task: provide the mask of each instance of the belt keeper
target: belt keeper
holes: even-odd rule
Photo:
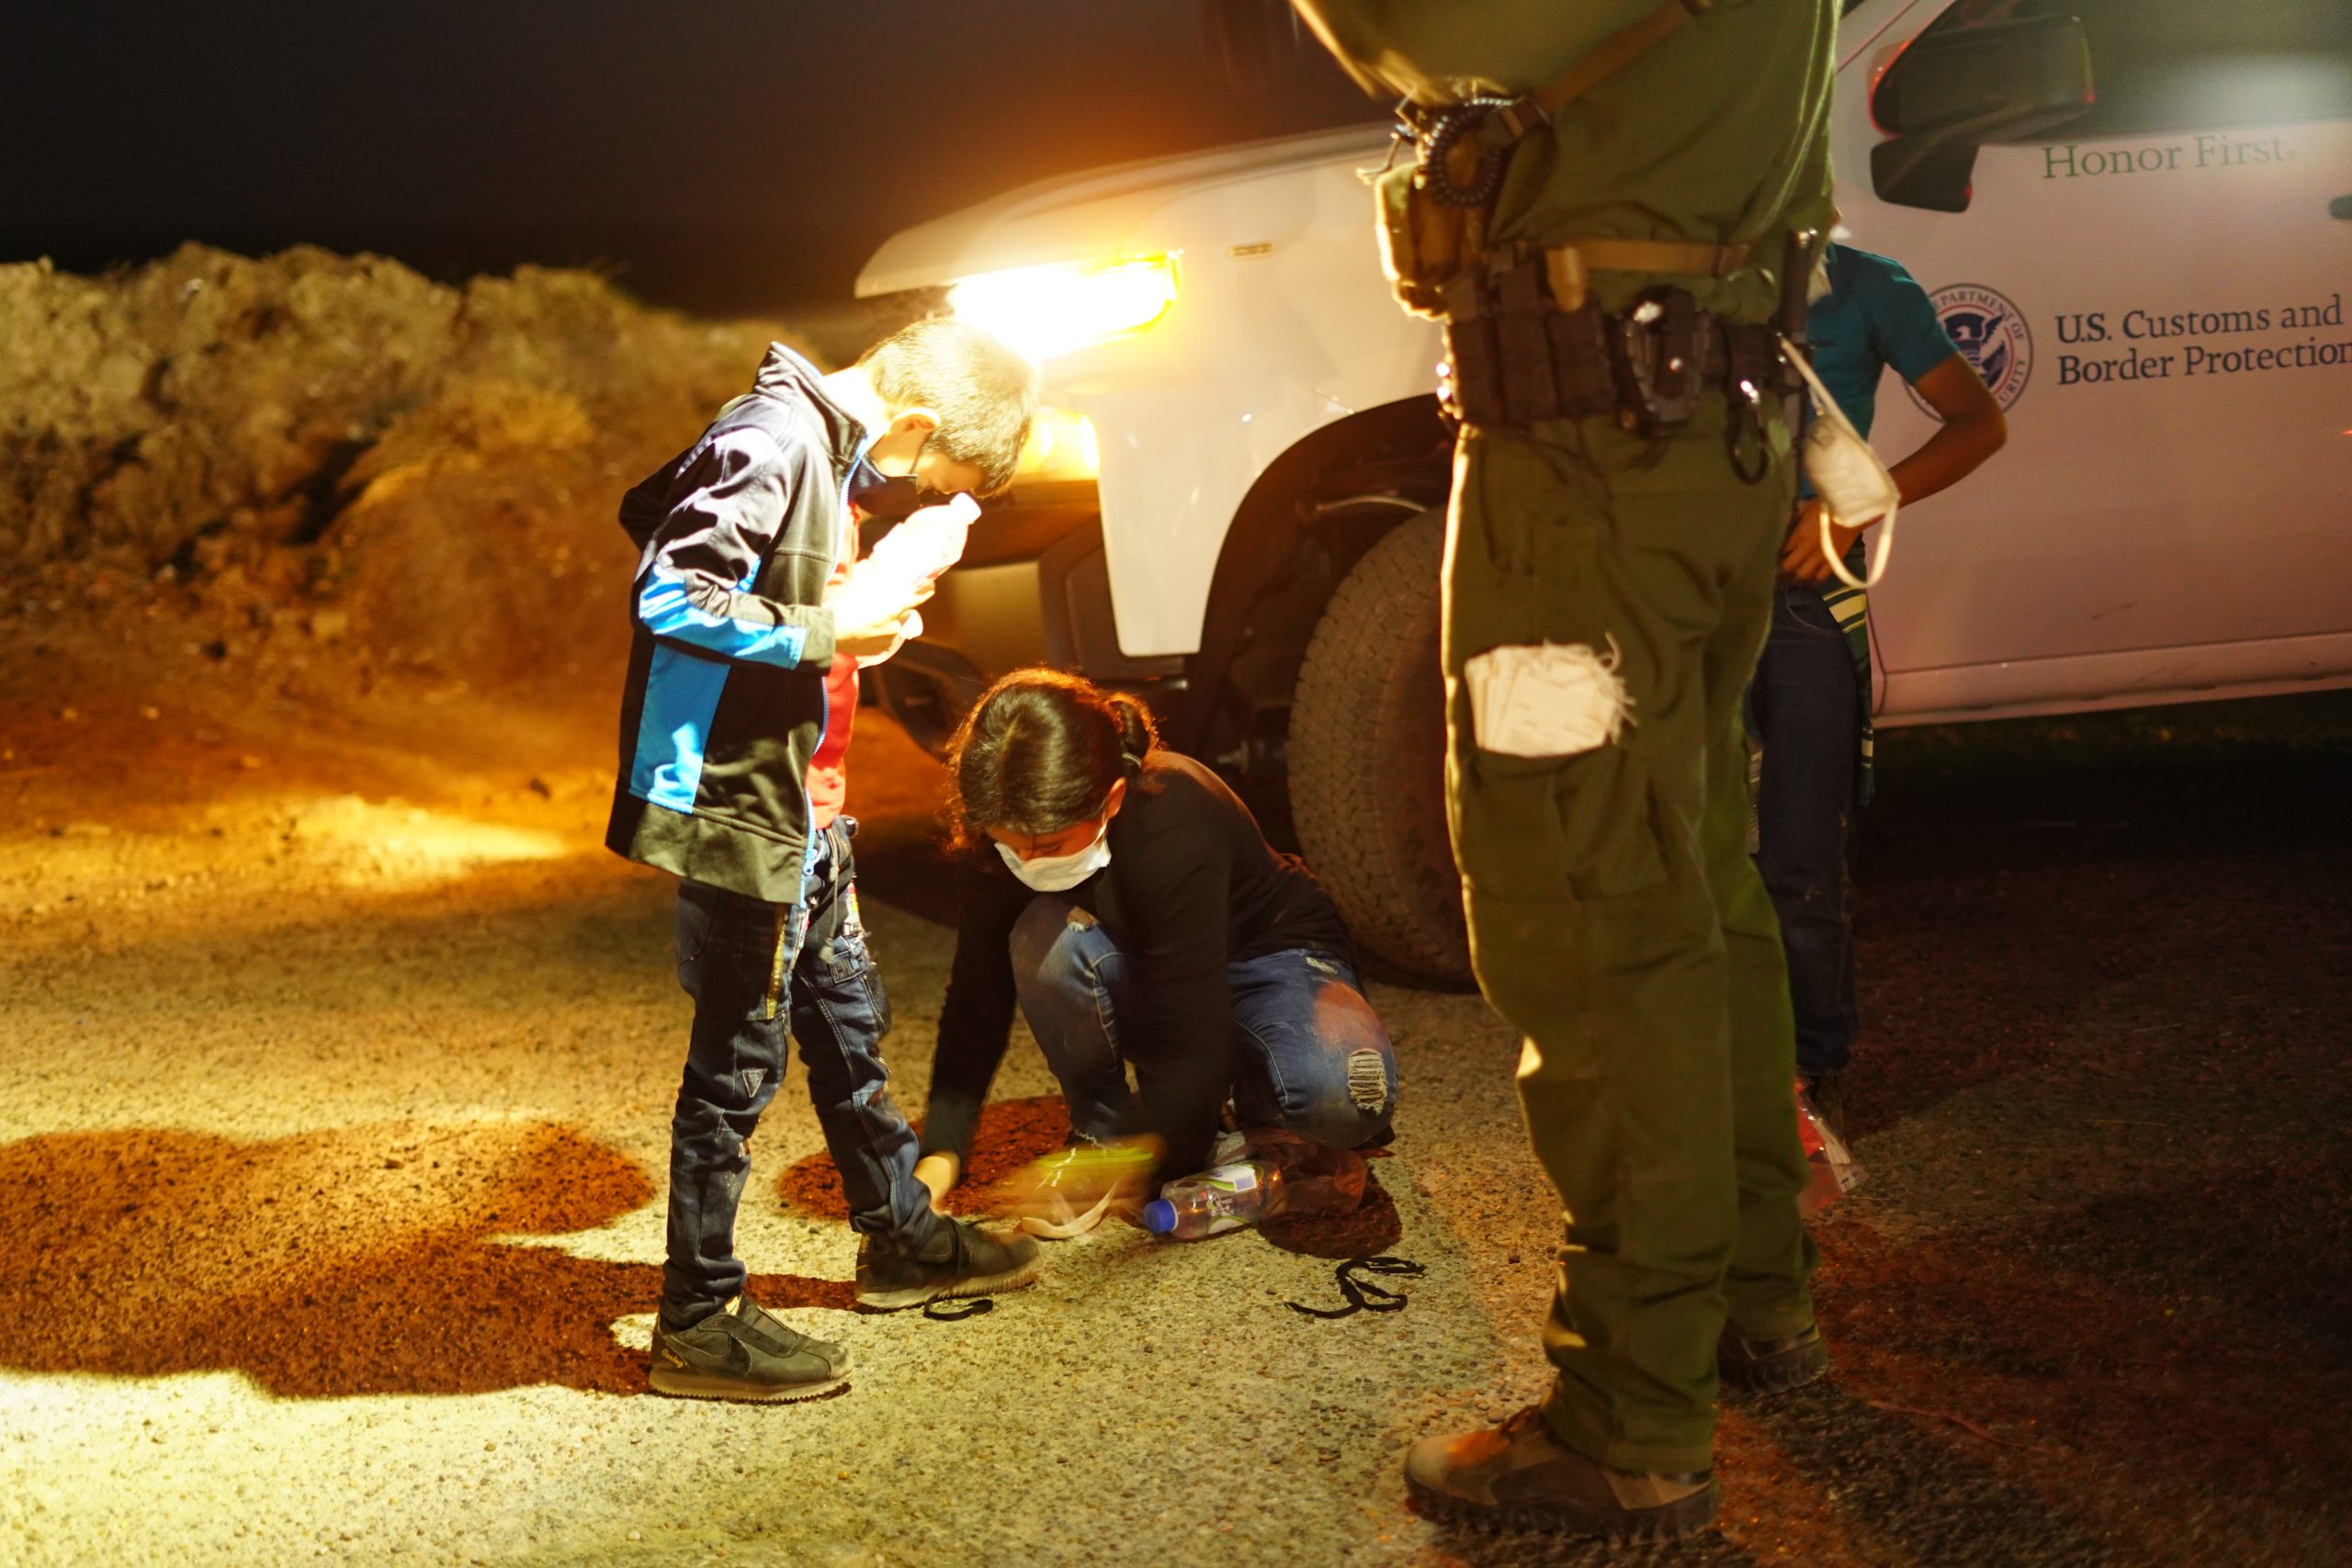
[[[1583,309],[1589,291],[1589,276],[1581,254],[1573,245],[1548,248],[1543,253],[1545,274],[1555,305],[1561,310],[1573,312]]]
[[[1533,95],[1523,96],[1498,108],[1492,120],[1505,130],[1514,142],[1550,121],[1550,114]]]

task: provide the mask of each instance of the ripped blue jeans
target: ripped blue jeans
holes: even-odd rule
[[[680,886],[676,915],[678,977],[695,1005],[691,1041],[673,1121],[662,1314],[673,1325],[689,1325],[742,1291],[748,1270],[734,1250],[734,1224],[751,1164],[747,1143],[786,1072],[786,1032],[798,1043],[819,1122],[840,1175],[854,1229],[898,1247],[919,1247],[936,1224],[926,1190],[912,1179],[916,1137],[891,1099],[879,1043],[890,1022],[888,998],[868,953],[855,902],[851,818],[843,818],[812,838],[800,903],[776,906],[688,880]]]
[[[1396,1096],[1396,1057],[1386,1031],[1362,992],[1360,977],[1347,959],[1316,950],[1293,949],[1237,961],[1227,966],[1238,1051],[1232,1095],[1243,1127],[1283,1127],[1329,1145],[1350,1148],[1386,1143]],[[1138,1004],[1126,956],[1091,914],[1066,900],[1043,896],[1032,900],[1014,928],[1010,945],[1018,996],[1024,1017],[1064,1091],[1074,1136],[1102,1140],[1117,1134],[1132,1100],[1119,1024]]]

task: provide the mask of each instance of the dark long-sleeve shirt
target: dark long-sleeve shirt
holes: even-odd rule
[[[1120,1020],[1120,1039],[1136,1068],[1139,1090],[1130,1132],[1154,1134],[1165,1141],[1164,1169],[1184,1173],[1204,1163],[1233,1070],[1231,999],[1226,966],[1237,960],[1302,947],[1352,957],[1349,933],[1329,897],[1301,863],[1271,849],[1247,808],[1212,772],[1187,757],[1155,750],[1108,828],[1109,866],[1062,897],[1090,910],[1127,957],[1137,997],[1137,1017]],[[1009,945],[1012,931],[1035,894],[990,854],[963,871],[957,946],[940,1021],[922,1148],[965,1157],[980,1106],[1005,1050],[1017,997]]]

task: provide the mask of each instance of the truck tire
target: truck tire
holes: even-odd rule
[[[1396,527],[1355,563],[1329,602],[1309,643],[1293,698],[1287,747],[1290,799],[1301,847],[1362,946],[1401,968],[1441,982],[1468,982],[1471,972],[1458,876],[1452,858],[1443,798],[1444,720],[1439,630],[1444,513],[1430,510]]]

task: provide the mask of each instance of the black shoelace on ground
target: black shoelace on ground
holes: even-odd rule
[[[932,1321],[955,1322],[983,1314],[993,1310],[995,1303],[991,1297],[977,1297],[956,1300],[933,1300],[922,1307],[922,1316]]]
[[[1292,1301],[1283,1303],[1295,1313],[1318,1319],[1341,1319],[1362,1311],[1390,1313],[1403,1310],[1408,1299],[1405,1293],[1375,1282],[1369,1276],[1419,1278],[1426,1273],[1425,1266],[1404,1258],[1385,1255],[1351,1258],[1336,1266],[1335,1278],[1345,1304],[1336,1309],[1320,1309]]]

